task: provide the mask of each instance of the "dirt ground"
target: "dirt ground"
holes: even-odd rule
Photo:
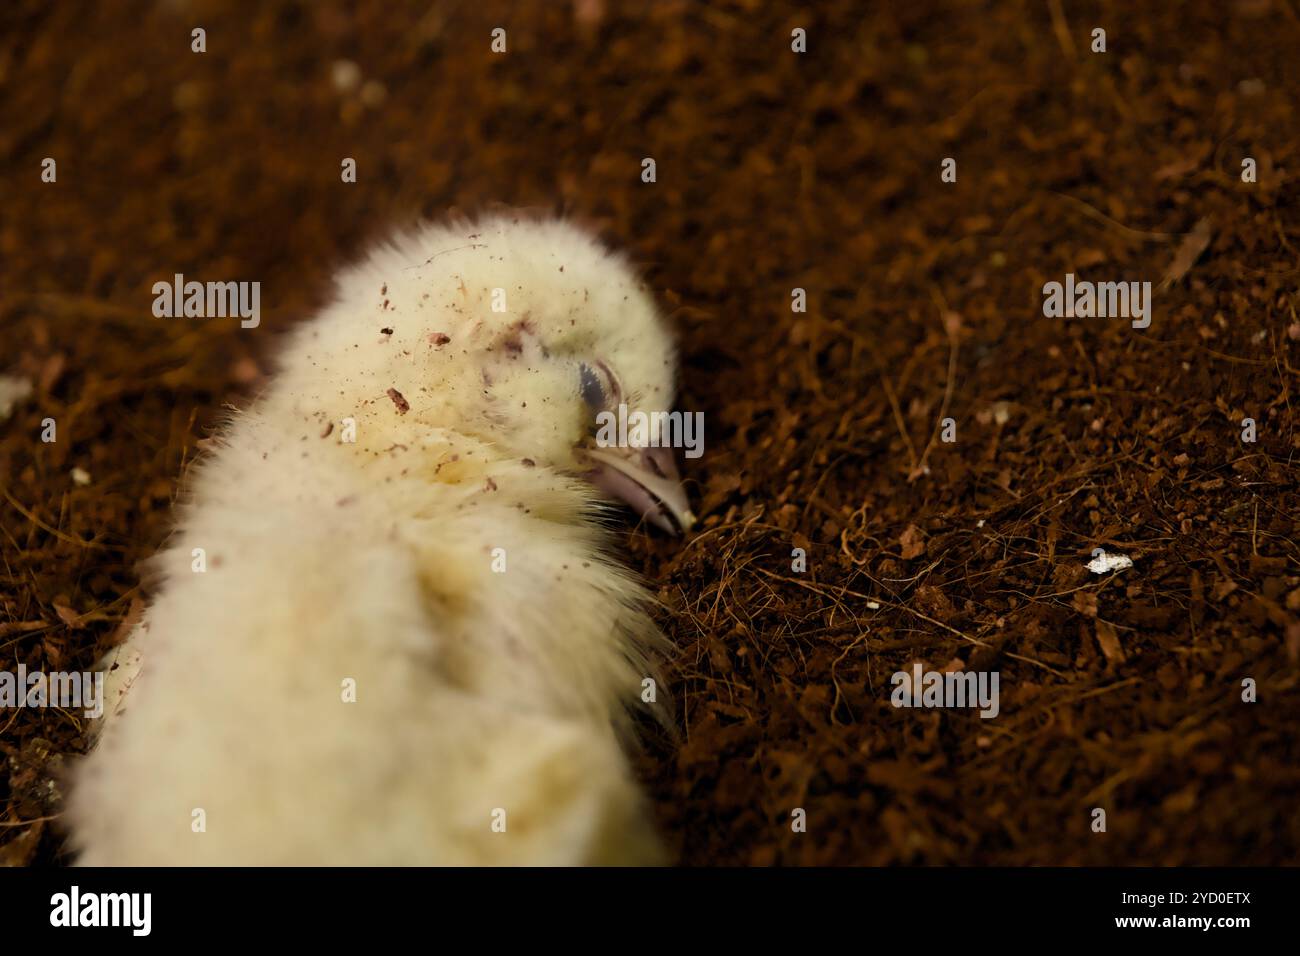
[[[139,563],[164,540],[178,483],[225,404],[247,402],[265,379],[278,337],[327,298],[331,273],[395,224],[503,205],[570,214],[635,256],[681,335],[683,409],[705,413],[706,453],[684,467],[703,524],[683,541],[627,529],[630,559],[662,596],[681,743],[653,737],[639,763],[664,830],[685,864],[1300,864],[1300,567],[1296,392],[1300,356],[1299,17],[1295,1],[908,3],[645,2],[128,2],[87,5],[15,0],[0,10],[0,372],[34,386],[0,425],[0,669],[88,669],[140,611]],[[62,863],[59,770],[86,747],[81,718],[56,709],[0,711],[0,861]],[[262,324],[153,317],[151,285],[176,273],[262,281]],[[890,675],[914,665],[999,672],[1001,713],[892,707]],[[1070,274],[1097,281],[1151,281],[1153,320],[1045,317],[1043,284]],[[1132,568],[1099,575],[1085,569],[1096,548],[1133,558]],[[492,28],[507,29],[507,53],[491,52]],[[357,183],[341,183],[342,158],[356,159]],[[206,53],[190,51],[194,26],[206,29]],[[57,182],[41,182],[43,158],[57,160]],[[57,442],[40,442],[44,418],[57,421]],[[806,29],[807,53],[791,51],[794,29]],[[657,181],[641,181],[644,157],[656,159]]]

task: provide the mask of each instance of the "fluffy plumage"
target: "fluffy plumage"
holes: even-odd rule
[[[379,249],[340,277],[338,302],[296,332],[268,394],[229,424],[215,449],[192,475],[191,502],[159,564],[165,584],[123,653],[109,690],[123,701],[75,779],[68,819],[83,864],[553,864],[661,862],[664,856],[622,749],[659,638],[642,587],[614,561],[582,448],[592,429],[593,407],[617,394],[632,408],[665,409],[673,398],[674,359],[670,340],[651,298],[624,261],[565,223],[496,219],[471,225],[422,229]],[[684,526],[691,521],[681,498],[669,508]],[[355,703],[343,701],[347,681],[355,681]],[[195,549],[202,549],[207,570],[195,572]]]

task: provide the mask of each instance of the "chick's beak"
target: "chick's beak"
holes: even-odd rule
[[[608,495],[624,502],[640,515],[670,534],[684,533],[692,527],[696,520],[691,510],[670,448],[601,447],[584,447],[581,452],[595,466],[589,476],[593,484]]]

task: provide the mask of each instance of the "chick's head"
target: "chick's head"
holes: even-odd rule
[[[432,296],[420,333],[433,346],[425,350],[431,417],[490,443],[503,454],[591,478],[607,495],[624,500],[650,520],[668,530],[686,529],[693,521],[669,448],[595,447],[601,417],[670,411],[674,397],[675,353],[673,342],[650,292],[624,258],[611,252],[584,232],[564,222],[501,218],[436,232],[421,238],[415,284]]]

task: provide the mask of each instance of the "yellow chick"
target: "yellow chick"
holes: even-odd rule
[[[685,531],[694,521],[667,448],[593,448],[595,415],[619,405],[654,412],[672,405],[675,363],[671,340],[651,297],[625,261],[565,222],[496,218],[402,235],[341,274],[337,302],[295,332],[267,395],[231,421],[195,475],[181,525],[158,562],[165,583],[109,675],[108,713],[98,743],[76,772],[68,809],[72,845],[83,865],[307,865],[646,864],[666,861],[625,755],[637,707],[669,723],[650,662],[661,642],[642,585],[611,559],[612,537],[600,520],[610,494],[622,496],[659,525]]]

